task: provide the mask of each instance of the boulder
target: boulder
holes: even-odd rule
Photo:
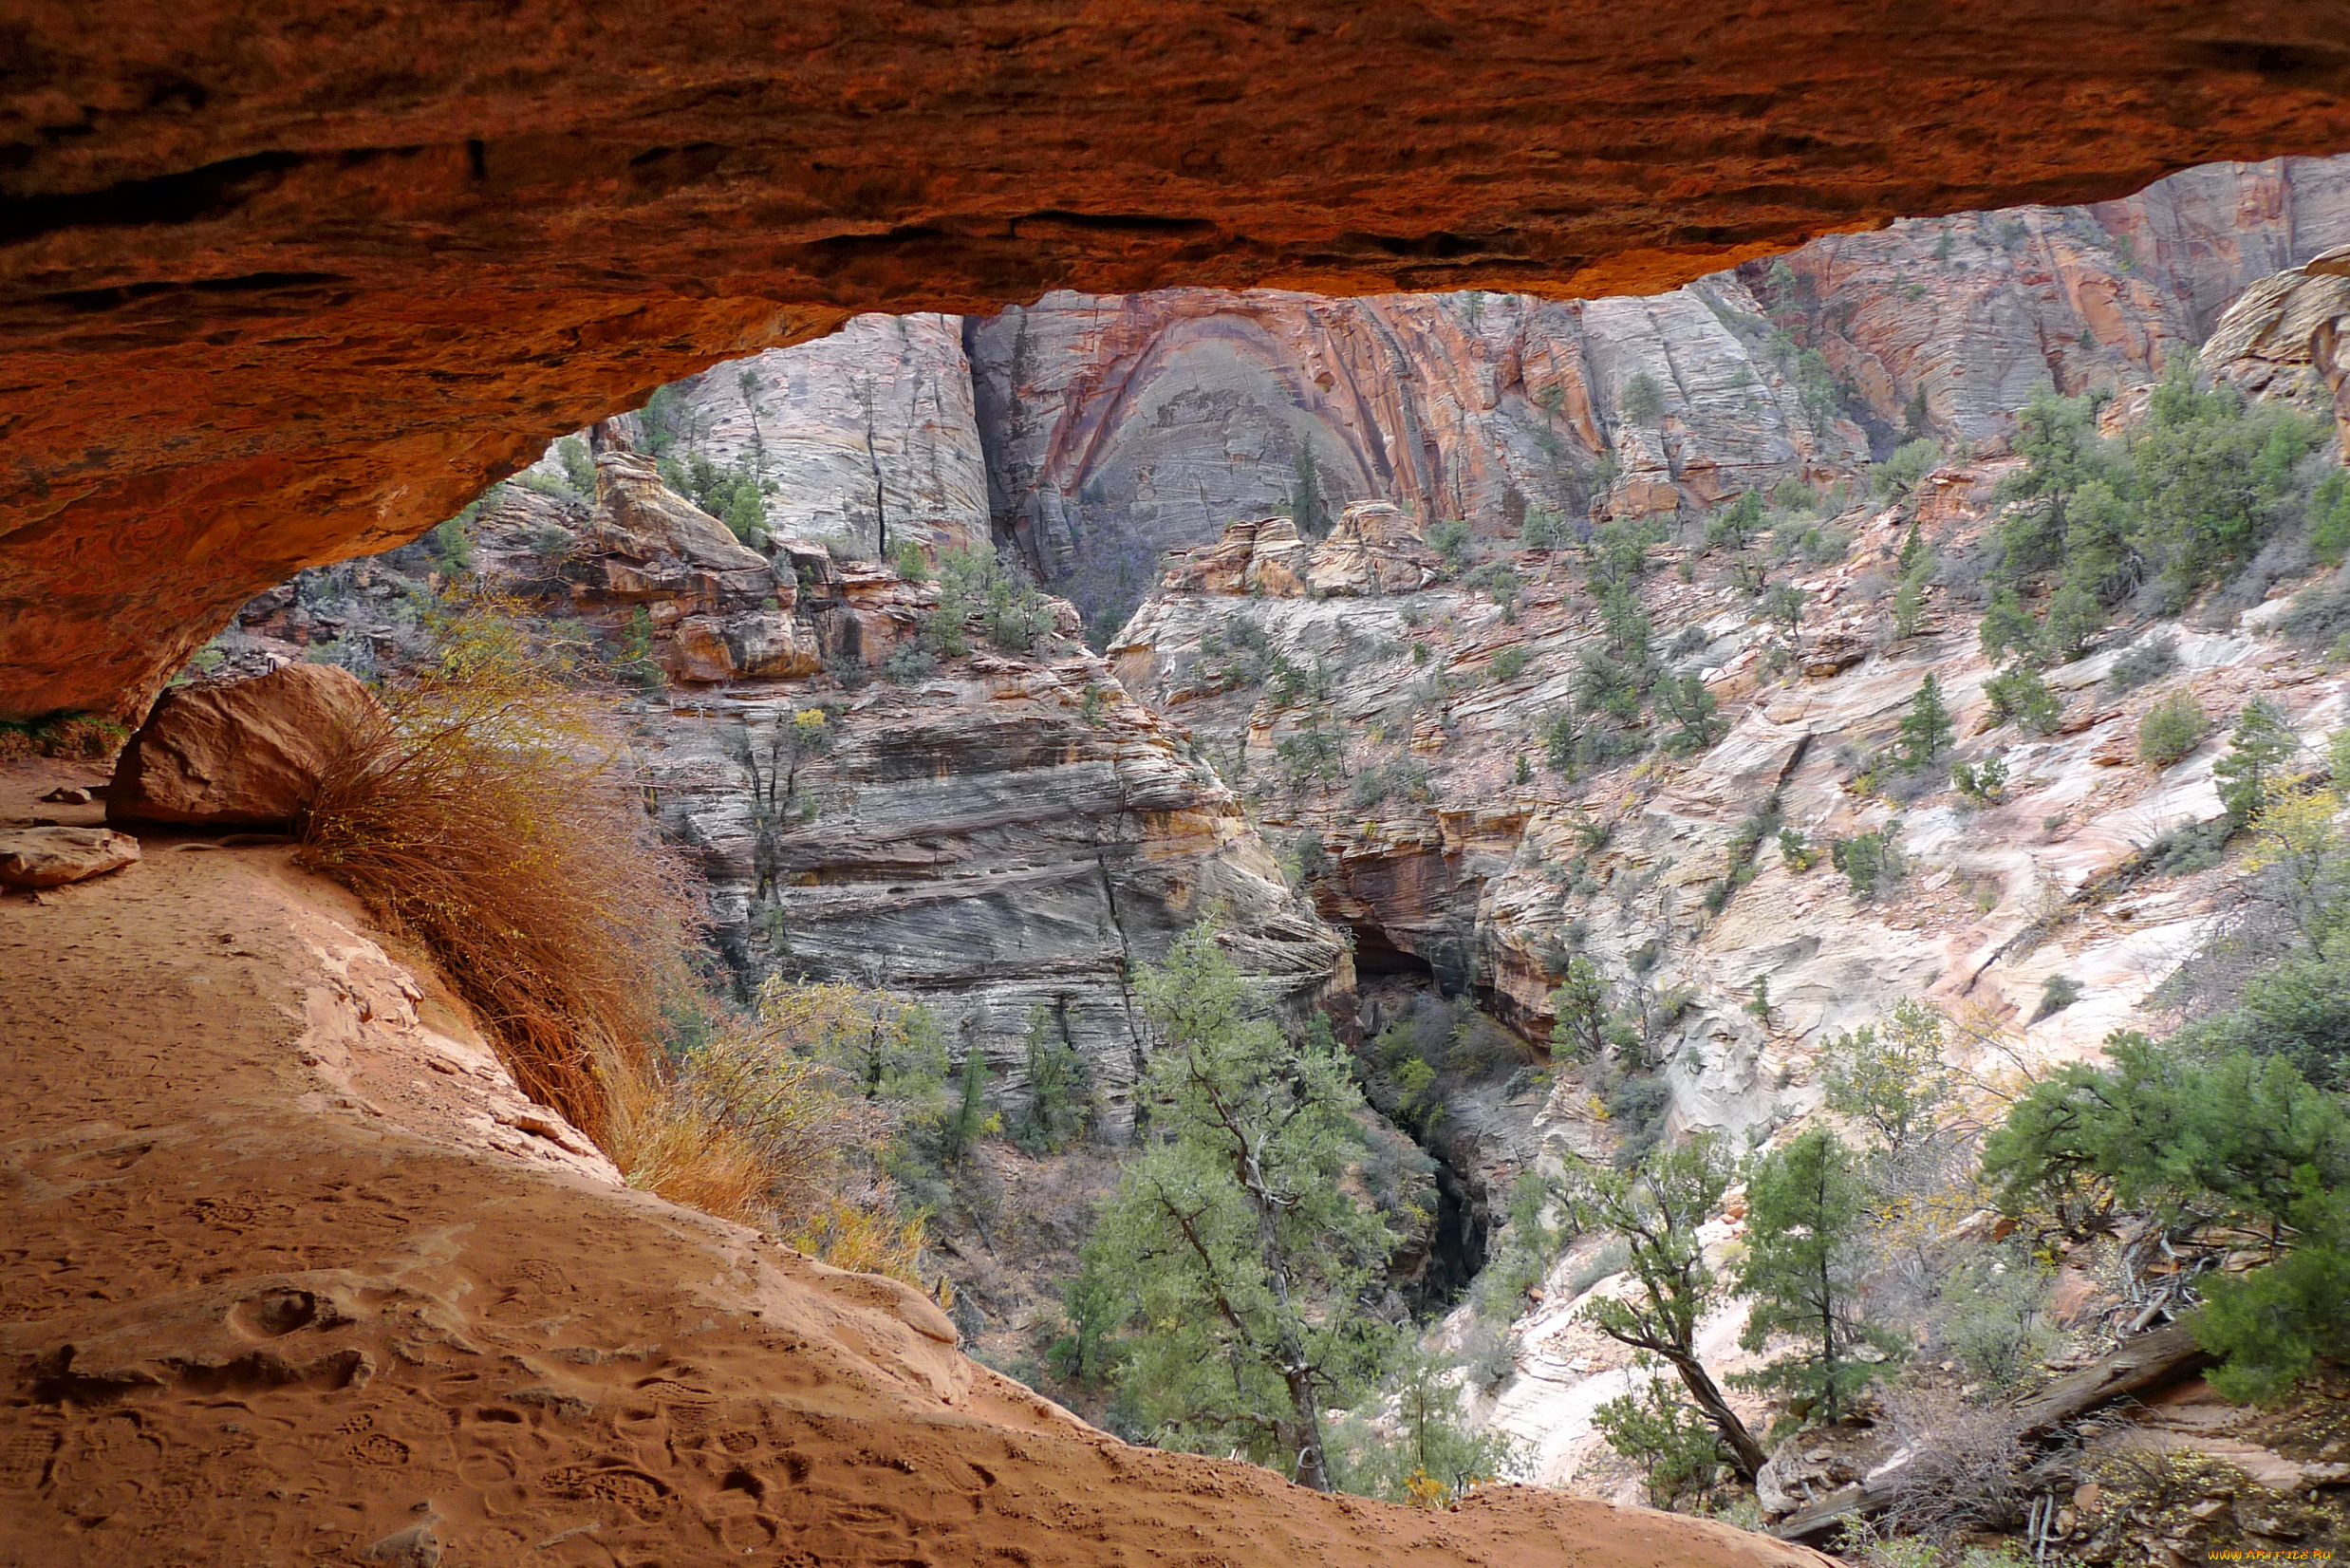
[[[141,851],[135,837],[103,829],[49,826],[0,831],[0,883],[36,888],[51,887],[95,876],[140,861]]]
[[[337,666],[295,663],[252,680],[201,689],[168,691],[121,752],[107,795],[107,820],[205,825],[289,825],[312,801],[325,770],[345,738],[381,717],[377,700],[354,675]]]
[[[679,622],[674,634],[675,672],[679,679],[694,682],[712,682],[741,678],[786,678],[811,675],[822,667],[822,651],[812,631],[793,615],[782,611],[763,611],[725,617],[695,615]]]

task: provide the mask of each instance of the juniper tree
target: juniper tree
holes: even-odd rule
[[[1699,1355],[1695,1340],[1704,1318],[1724,1298],[1723,1283],[1707,1262],[1698,1228],[1715,1214],[1736,1173],[1716,1137],[1701,1133],[1681,1149],[1653,1148],[1632,1172],[1620,1172],[1581,1161],[1574,1171],[1564,1201],[1577,1228],[1610,1232],[1625,1245],[1635,1293],[1626,1298],[1597,1298],[1583,1310],[1586,1321],[1610,1338],[1657,1358],[1674,1370],[1698,1410],[1719,1434],[1739,1475],[1750,1482],[1765,1459],[1760,1445],[1729,1405]]]

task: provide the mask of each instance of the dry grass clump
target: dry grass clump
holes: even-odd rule
[[[877,1092],[896,1083],[894,1048],[905,1046],[909,1008],[887,994],[837,984],[793,984],[772,980],[762,990],[756,1017],[722,1017],[703,1038],[677,1055],[632,1073],[617,1070],[608,1148],[633,1186],[773,1232],[788,1244],[846,1269],[888,1274],[919,1284],[918,1258],[925,1239],[924,1216],[905,1214],[881,1162],[908,1114],[905,1097]]]
[[[428,668],[385,681],[381,717],[344,739],[300,831],[302,861],[355,890],[377,919],[420,942],[486,1028],[525,1093],[563,1113],[605,1148],[632,1185],[728,1219],[756,1225],[839,1266],[916,1279],[924,1219],[902,1214],[881,1159],[911,1103],[902,1086],[910,1046],[934,1082],[944,1057],[913,1038],[912,1010],[886,994],[839,985],[768,986],[756,1019],[724,1016],[675,1056],[662,1050],[668,1004],[698,1008],[684,957],[698,921],[689,872],[651,831],[598,699],[561,649],[547,646],[505,601],[446,599],[422,618],[438,652]]]
[[[642,1076],[662,1023],[661,1007],[683,982],[682,954],[697,918],[684,867],[654,835],[619,757],[622,748],[566,657],[536,643],[506,604],[447,600],[424,617],[440,653],[422,672],[386,680],[382,719],[344,739],[301,830],[301,861],[351,887],[377,918],[422,942],[491,1034],[522,1090],[609,1147],[617,1086]]]

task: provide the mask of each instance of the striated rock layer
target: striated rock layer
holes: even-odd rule
[[[1140,700],[1189,730],[1254,805],[1267,834],[1313,868],[1307,887],[1324,916],[1353,928],[1357,973],[1424,975],[1447,993],[1471,993],[1536,1041],[1549,1040],[1554,990],[1573,954],[1590,955],[1650,1036],[1647,1055],[1669,1085],[1676,1125],[1765,1131],[1818,1105],[1809,1060],[1829,1033],[1869,1022],[1899,998],[1921,995],[2042,1058],[2085,1054],[2112,1028],[2140,1024],[2157,985],[2206,933],[2226,880],[2152,876],[2143,851],[2157,837],[2222,815],[2210,768],[2226,748],[2216,737],[2166,772],[2136,762],[2136,723],[2153,702],[2186,690],[2218,721],[2261,694],[2315,747],[2341,722],[2345,678],[2314,651],[2275,637],[2282,599],[2249,612],[2233,632],[2158,623],[2117,633],[2096,654],[2046,676],[2068,707],[2055,734],[2041,737],[1996,719],[1971,615],[1934,589],[1915,636],[1895,636],[1887,609],[1887,575],[1915,518],[1930,545],[1954,553],[1980,546],[1996,480],[2016,462],[1944,471],[1917,502],[1841,518],[1856,538],[1842,563],[1789,576],[1811,595],[1799,673],[1772,676],[1781,634],[1714,558],[1667,547],[1642,589],[1666,675],[1697,678],[1720,702],[1721,734],[1684,757],[1665,749],[1568,777],[1546,756],[1545,725],[1576,714],[1578,660],[1604,633],[1563,552],[1519,551],[1511,563],[1523,584],[1514,612],[1454,581],[1409,592],[1350,596],[1233,587],[1202,568],[1268,531],[1251,524],[1177,566],[1110,648],[1111,665]],[[1938,775],[1910,810],[1859,778],[1930,673],[1957,719],[1957,760],[2001,759],[2008,779],[1996,803],[1960,798]],[[1909,872],[1879,899],[1825,864],[1828,839],[1889,832]],[[2100,684],[2126,647],[2175,639],[2175,672],[2122,694]],[[1551,1129],[1589,1121],[1577,1078],[1562,1073]],[[2040,990],[2060,973],[2080,982],[2086,1000],[2042,1017]],[[1298,672],[1286,683],[1240,667],[1251,647]],[[1742,828],[1775,810],[1771,831],[1740,842]],[[1315,731],[1334,736],[1319,768],[1307,743]],[[1750,1009],[1756,977],[1768,978],[1768,1011]],[[1778,826],[1814,859],[1787,854]]]
[[[754,5],[698,10],[463,3],[414,10],[334,6],[256,19],[214,4],[50,3],[12,17],[0,105],[0,339],[9,369],[0,544],[0,715],[137,705],[237,603],[298,569],[410,538],[551,439],[721,358],[813,335],[864,309],[979,311],[1062,288],[1117,294],[1180,283],[1351,292],[1479,286],[1589,296],[1669,287],[1818,234],[1913,214],[2117,196],[2172,169],[2219,158],[2335,152],[2350,140],[2341,2],[2232,8],[2095,0],[1927,13],[1861,0],[1754,9],[1678,28],[1595,0],[1431,9],[1402,0],[1270,12],[1155,2],[1097,8]]]
[[[897,681],[874,674],[940,610],[941,588],[788,537],[763,556],[662,484],[649,458],[615,446],[597,456],[594,504],[508,485],[473,523],[473,565],[486,587],[551,620],[566,644],[598,646],[623,676],[643,682],[623,711],[651,807],[667,835],[691,849],[709,887],[714,939],[745,995],[772,972],[851,980],[925,1001],[946,1029],[956,1058],[975,1045],[990,1059],[998,1097],[1016,1104],[1025,1092],[1028,1037],[1036,1013],[1085,1058],[1101,1125],[1113,1138],[1125,1128],[1145,1043],[1128,987],[1137,964],[1161,959],[1178,931],[1220,911],[1235,959],[1293,1012],[1352,980],[1340,940],[1296,894],[1204,754],[1126,694],[1103,659],[1073,639],[1074,612],[1047,600],[1045,627],[1025,650],[991,645],[979,616],[964,628],[967,651]],[[291,615],[272,593],[246,611],[275,657],[293,657]],[[383,628],[342,625],[338,642],[363,644]]]
[[[392,959],[342,891],[287,866],[282,848],[155,854],[132,873],[0,905],[0,1027],[16,1045],[0,1113],[0,1252],[15,1260],[0,1320],[0,1559],[73,1568],[183,1562],[603,1563],[1128,1563],[1166,1551],[1278,1568],[1388,1563],[1424,1568],[1501,1560],[1541,1568],[1635,1560],[1670,1568],[1820,1568],[1828,1559],[1725,1526],[1509,1487],[1439,1515],[1302,1492],[1259,1468],[1128,1447],[962,1356],[946,1316],[910,1287],[830,1269],[737,1227],[623,1188],[573,1129],[527,1103],[430,972]],[[26,768],[0,769],[0,812],[30,803]]]

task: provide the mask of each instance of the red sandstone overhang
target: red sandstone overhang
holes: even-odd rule
[[[1667,9],[1573,0],[1430,4],[905,3],[252,5],[197,0],[18,0],[0,26],[0,716],[137,706],[247,595],[300,568],[410,538],[561,433],[717,359],[816,334],[857,309],[985,309],[1058,287],[1114,292],[1177,284],[1270,285],[1336,293],[1474,287],[1582,295],[1657,289],[1825,232],[1912,215],[2116,196],[2196,161],[2350,150],[2350,4],[1788,0]]]

